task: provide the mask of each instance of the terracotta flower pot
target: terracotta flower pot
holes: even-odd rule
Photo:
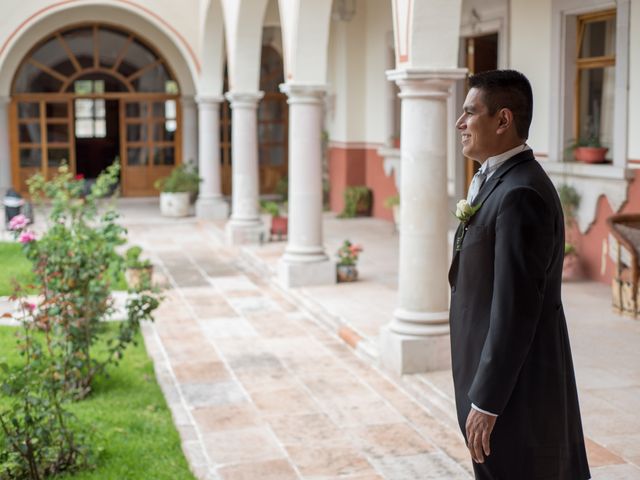
[[[352,282],[357,280],[358,276],[358,271],[355,265],[337,265],[337,282]]]
[[[574,150],[574,156],[576,160],[581,162],[588,163],[601,163],[605,161],[605,157],[608,150],[608,148],[600,147],[576,147]]]

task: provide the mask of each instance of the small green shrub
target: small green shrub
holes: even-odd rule
[[[184,192],[194,194],[198,192],[200,183],[202,179],[198,174],[195,167],[190,164],[180,164],[173,169],[169,176],[158,179],[154,184],[154,187],[158,190],[164,193],[179,193]]]
[[[350,186],[345,189],[344,196],[345,205],[343,210],[339,215],[340,218],[351,218],[360,215],[370,215],[370,212],[372,204],[372,192],[367,186]]]

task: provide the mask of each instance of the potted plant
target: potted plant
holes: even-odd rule
[[[137,290],[146,285],[150,285],[151,283],[153,272],[153,266],[150,261],[146,259],[142,260],[140,256],[142,252],[142,248],[138,246],[132,246],[125,251],[125,278],[130,288]]]
[[[261,202],[261,209],[271,216],[270,237],[277,236],[279,240],[287,236],[288,230],[288,218],[280,214],[280,207],[276,202],[270,201]]]
[[[574,281],[582,278],[583,274],[579,256],[573,241],[575,234],[577,210],[580,204],[581,197],[575,188],[567,184],[563,184],[558,187],[558,192],[564,216],[565,234],[565,245],[562,277],[563,281]]]
[[[187,216],[189,212],[190,196],[197,193],[201,180],[194,166],[187,164],[182,164],[176,166],[171,172],[169,176],[158,179],[154,184],[155,188],[161,191],[160,198],[161,215],[172,217],[180,217]]]
[[[343,210],[339,215],[340,218],[351,218],[357,216],[371,216],[372,198],[372,190],[365,186],[350,186],[345,189],[344,196],[345,205]]]
[[[386,198],[384,201],[384,207],[392,210],[393,217],[396,231],[400,230],[399,229],[400,221],[400,203],[399,194],[395,194]]]
[[[608,148],[602,146],[598,137],[596,136],[591,136],[589,137],[580,139],[571,146],[575,160],[585,163],[604,163]]]
[[[358,276],[357,263],[359,254],[364,250],[360,245],[352,244],[349,240],[345,240],[337,252],[338,261],[337,264],[337,282],[351,282],[357,280]]]

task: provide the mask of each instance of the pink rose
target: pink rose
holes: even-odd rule
[[[17,230],[21,230],[25,228],[29,223],[29,219],[25,216],[22,214],[20,214],[15,216],[10,220],[9,225],[9,229],[13,231]]]
[[[27,230],[28,231],[23,231],[20,235],[18,239],[20,243],[26,244],[36,240],[36,236],[34,232]]]
[[[33,312],[35,310],[36,306],[34,303],[26,302],[25,301],[24,306],[29,312]]]

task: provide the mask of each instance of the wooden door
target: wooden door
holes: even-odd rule
[[[177,96],[160,95],[137,98],[129,97],[121,99],[120,110],[122,182],[123,196],[148,196],[157,194],[154,184],[157,179],[169,175],[172,169],[181,162],[181,151],[179,147],[181,141],[180,110]]]
[[[485,71],[497,69],[498,59],[498,33],[491,34],[474,37],[470,37],[466,39],[466,65],[470,75]],[[466,189],[470,185],[471,179],[480,166],[477,162],[465,157]]]
[[[40,173],[49,179],[57,173],[57,169],[64,163],[68,164],[71,171],[75,172],[74,128],[72,96],[52,94],[50,95],[21,95],[13,98],[10,106],[12,159],[13,159],[13,183],[16,189],[23,195],[28,193],[27,180],[36,173]]]

